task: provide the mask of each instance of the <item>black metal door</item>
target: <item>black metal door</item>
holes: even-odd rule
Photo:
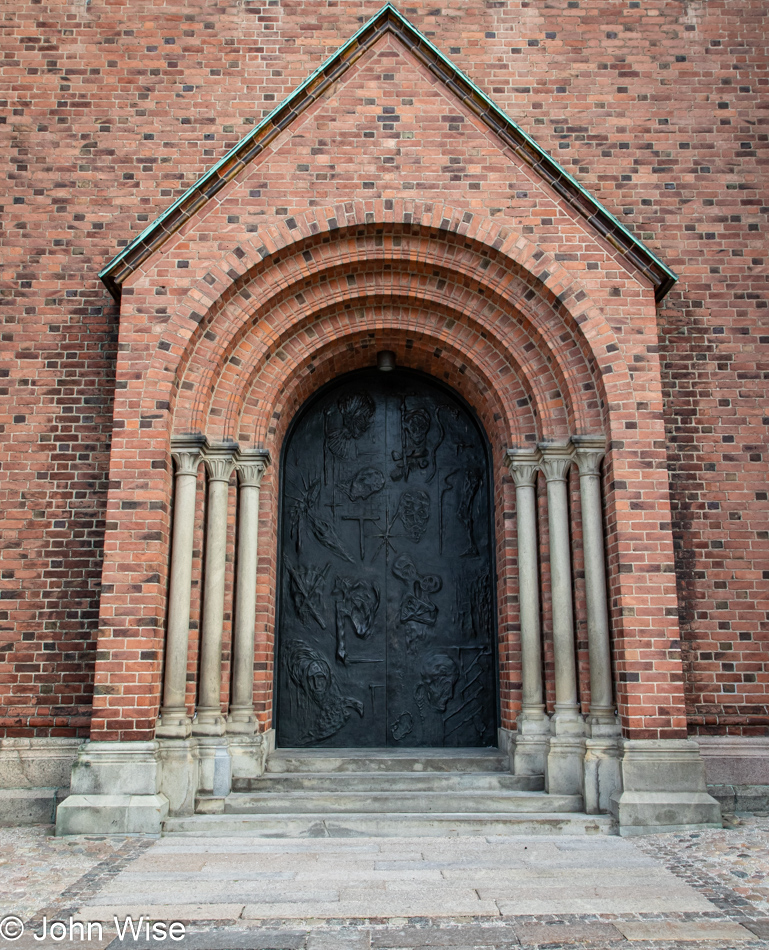
[[[277,656],[277,737],[281,747],[466,747],[494,745],[497,727],[495,598],[491,525],[491,482],[487,442],[475,417],[458,397],[419,373],[373,371],[351,374],[325,390],[299,413],[283,452]]]

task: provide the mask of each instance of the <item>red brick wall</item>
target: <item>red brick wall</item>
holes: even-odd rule
[[[86,734],[94,666],[115,362],[116,309],[95,272],[376,10],[377,4],[214,7],[185,0],[185,4],[17,3],[6,11],[0,75],[4,147],[11,161],[0,223],[2,278],[0,495],[3,506],[0,623],[2,726],[10,734]],[[766,147],[766,16],[763,3],[666,3],[655,8],[639,2],[455,3],[439,8],[418,5],[401,10],[681,277],[658,313],[667,441],[636,464],[670,469],[678,596],[690,722],[697,730],[766,731],[769,676],[767,671],[769,535],[765,447],[767,352],[765,262],[766,176],[759,156]],[[160,540],[141,541],[158,579],[142,607],[151,643],[134,636],[126,657],[101,656],[133,688],[158,676],[142,666],[162,644],[164,552],[170,473],[162,469],[168,451],[159,443],[147,452],[153,484],[131,486],[134,497],[116,500],[115,526],[135,499],[143,529],[160,532]],[[252,209],[278,215],[280,207],[315,198],[323,205],[335,202],[340,183],[326,171],[289,168],[284,195],[254,196]],[[557,253],[561,235],[557,221],[522,222],[531,205],[512,190],[487,214],[519,217],[525,236]],[[436,188],[457,192],[454,144],[449,138],[431,159],[442,172]],[[127,602],[136,561],[116,559],[108,538],[114,584]],[[634,410],[647,420],[661,409],[640,394]],[[137,417],[137,437],[150,431],[163,423]],[[630,372],[645,369],[644,353],[630,355]],[[661,637],[659,667],[675,644]],[[616,565],[626,538],[609,545]],[[620,669],[631,689],[638,670]],[[132,381],[118,376],[118,396]],[[614,625],[627,622],[614,604]],[[238,222],[247,233],[258,217]],[[659,707],[670,697],[661,686]]]

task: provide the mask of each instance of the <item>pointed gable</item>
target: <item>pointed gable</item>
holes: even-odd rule
[[[434,87],[421,91],[422,103],[411,111],[411,122],[420,124],[416,141],[412,141],[412,162],[419,163],[420,150],[430,152],[429,127],[424,116],[449,128],[461,126],[467,115],[500,147],[500,159],[504,150],[551,195],[554,207],[560,198],[592,230],[607,241],[622,258],[651,282],[659,301],[675,283],[676,277],[659,259],[480,90],[392,6],[388,3],[304,82],[104,268],[99,275],[115,298],[119,300],[122,283],[145,261],[196,215],[205,215],[211,199],[230,183],[250,177],[251,165],[271,147],[278,145],[278,137],[288,130],[300,138],[305,120],[324,111],[344,112],[340,90],[353,75],[359,88],[375,87],[376,73],[371,71],[372,50],[396,60],[407,56],[429,73]],[[345,176],[333,160],[347,161],[350,173],[359,176],[363,168],[355,166],[338,140],[327,159],[335,165],[326,200],[334,201],[333,193]],[[403,119],[396,106],[387,106],[377,118],[383,132]],[[387,180],[388,168],[369,139],[366,158],[376,159],[379,183]],[[495,172],[508,185],[514,185],[510,161]],[[308,192],[324,190],[316,174],[306,178]],[[455,181],[460,172],[451,169],[449,156],[436,159],[447,164],[447,182]],[[488,168],[477,177],[484,184],[469,186],[488,188]],[[324,146],[316,139],[307,145],[316,154]],[[406,82],[409,92],[420,85],[416,79]],[[291,178],[292,188],[301,187],[301,176]],[[462,180],[473,177],[463,165]],[[482,153],[489,141],[476,145]],[[473,151],[465,140],[465,154]],[[335,115],[325,115],[331,126]]]

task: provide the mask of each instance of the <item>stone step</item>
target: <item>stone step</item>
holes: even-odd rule
[[[509,758],[495,748],[485,749],[418,749],[406,750],[370,749],[277,750],[268,757],[265,770],[270,773],[305,772],[509,772]]]
[[[327,814],[295,814],[249,815],[219,814],[167,819],[164,824],[164,835],[191,837],[208,836],[283,838],[288,837],[429,837],[471,835],[561,835],[616,834],[616,827],[611,817],[586,815],[578,813],[524,814],[510,813],[479,813],[343,814],[331,816]]]
[[[325,814],[330,815],[342,813],[400,814],[513,813],[566,813],[579,812],[584,806],[580,795],[550,795],[542,792],[496,791],[403,791],[381,790],[377,791],[343,791],[315,792],[297,791],[282,795],[269,792],[231,793],[224,801],[224,812],[230,814]]]
[[[276,794],[286,794],[296,791],[339,792],[366,791],[408,791],[431,792],[471,790],[482,791],[512,791],[533,792],[542,791],[544,787],[544,776],[519,776],[501,772],[390,772],[307,772],[268,773],[258,778],[233,780],[233,790],[239,792],[262,792]]]

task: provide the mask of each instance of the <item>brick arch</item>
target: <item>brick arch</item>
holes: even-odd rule
[[[493,340],[495,349],[524,382],[527,397],[535,404],[544,431],[553,432],[586,426],[584,406],[572,414],[574,379],[578,374],[595,389],[595,383],[584,365],[564,366],[569,375],[565,377],[560,360],[551,360],[538,334],[518,316],[503,309],[490,293],[480,297],[473,289],[453,280],[448,271],[428,265],[415,267],[407,262],[389,261],[385,270],[382,261],[364,261],[351,270],[342,266],[318,273],[312,282],[304,281],[262,307],[244,307],[239,313],[228,308],[228,325],[232,331],[224,344],[220,322],[212,323],[217,340],[208,339],[215,334],[207,332],[185,374],[185,383],[193,383],[189,395],[182,392],[176,408],[176,424],[185,426],[183,404],[194,402],[185,427],[200,430],[209,427],[211,408],[228,390],[233,401],[233,376],[239,376],[244,390],[248,387],[246,371],[231,369],[252,364],[258,351],[268,360],[294,335],[307,328],[335,307],[342,318],[349,309],[366,308],[373,301],[403,302],[418,310],[424,310],[422,318],[431,325],[436,321],[460,323],[479,338]]]
[[[396,320],[376,320],[365,326],[341,325],[334,315],[329,315],[326,328],[337,332],[319,333],[321,344],[297,337],[292,340],[285,360],[272,361],[256,376],[244,400],[238,435],[242,443],[267,447],[275,457],[280,450],[285,429],[294,413],[315,390],[341,373],[376,365],[376,353],[383,349],[394,350],[399,366],[421,371],[451,385],[476,411],[497,454],[508,445],[511,437],[520,443],[536,441],[535,420],[520,380],[512,374],[503,382],[485,360],[467,351],[460,340],[439,336],[422,327],[403,325]],[[516,398],[523,404],[516,408]]]
[[[326,252],[334,255],[328,269],[300,267],[293,283],[286,281],[286,262],[282,259],[276,293],[264,286],[269,272],[257,284],[255,280],[224,307],[217,307],[203,321],[193,349],[189,348],[175,413],[176,428],[202,430],[208,426],[208,409],[221,382],[218,375],[228,376],[227,362],[234,357],[238,365],[245,358],[237,351],[246,336],[270,353],[281,345],[275,340],[290,334],[292,321],[299,325],[312,320],[312,297],[320,307],[330,299],[347,305],[359,290],[345,282],[345,277],[369,293],[386,281],[409,294],[422,296],[427,301],[463,311],[463,319],[478,323],[478,334],[496,338],[498,347],[529,387],[529,397],[536,401],[544,435],[555,437],[602,427],[600,380],[584,353],[584,341],[566,326],[550,305],[546,307],[519,282],[509,284],[504,295],[498,291],[499,277],[492,282],[476,271],[489,261],[475,261],[475,272],[460,263],[450,271],[443,260],[436,259],[429,246],[416,260],[399,246],[392,258],[386,250],[372,261],[369,247],[340,253],[335,246]],[[539,303],[539,314],[531,303]]]
[[[268,272],[274,287],[285,290],[291,286],[287,261],[343,238],[358,242],[368,234],[387,233],[396,238],[398,229],[420,244],[417,257],[429,260],[429,249],[438,239],[481,256],[480,264],[487,271],[486,286],[495,293],[507,292],[509,305],[510,286],[516,282],[524,292],[515,303],[517,312],[534,327],[533,315],[540,311],[558,319],[560,334],[551,331],[550,340],[557,342],[551,353],[564,348],[563,332],[567,332],[589,369],[593,379],[582,384],[596,390],[595,402],[607,403],[606,389],[617,393],[631,389],[626,365],[616,354],[615,336],[606,319],[579,282],[549,255],[512,230],[482,218],[476,226],[465,215],[452,209],[414,202],[408,211],[403,202],[393,202],[393,209],[383,209],[381,203],[350,202],[339,208],[326,209],[292,219],[293,226],[283,222],[260,233],[261,244],[246,242],[222,258],[189,292],[172,317],[163,340],[163,352],[157,356],[161,376],[182,375],[195,357],[199,341],[208,334],[212,323],[236,297],[244,303],[252,296],[247,286]],[[571,404],[578,412],[586,401],[580,388]],[[296,272],[309,277],[310,266]]]
[[[526,434],[535,439],[541,429],[558,434],[568,430],[568,418],[558,386],[543,359],[528,361],[536,364],[539,375],[527,373],[515,360],[515,349],[507,338],[500,339],[484,332],[484,326],[444,299],[435,300],[428,294],[418,298],[389,294],[374,294],[347,299],[343,295],[336,301],[334,292],[324,283],[322,290],[325,305],[318,311],[311,309],[305,318],[266,339],[262,335],[263,323],[256,324],[242,339],[219,379],[210,401],[211,410],[196,425],[219,438],[245,439],[248,426],[238,422],[245,400],[261,375],[290,358],[285,355],[299,349],[308,360],[338,335],[354,336],[360,329],[372,334],[379,328],[398,329],[411,336],[430,339],[432,347],[450,351],[455,364],[473,367],[488,387],[497,391],[500,409],[507,421],[509,438],[523,439]],[[515,422],[516,414],[526,419],[525,423]],[[538,422],[538,413],[544,414],[545,423]]]

